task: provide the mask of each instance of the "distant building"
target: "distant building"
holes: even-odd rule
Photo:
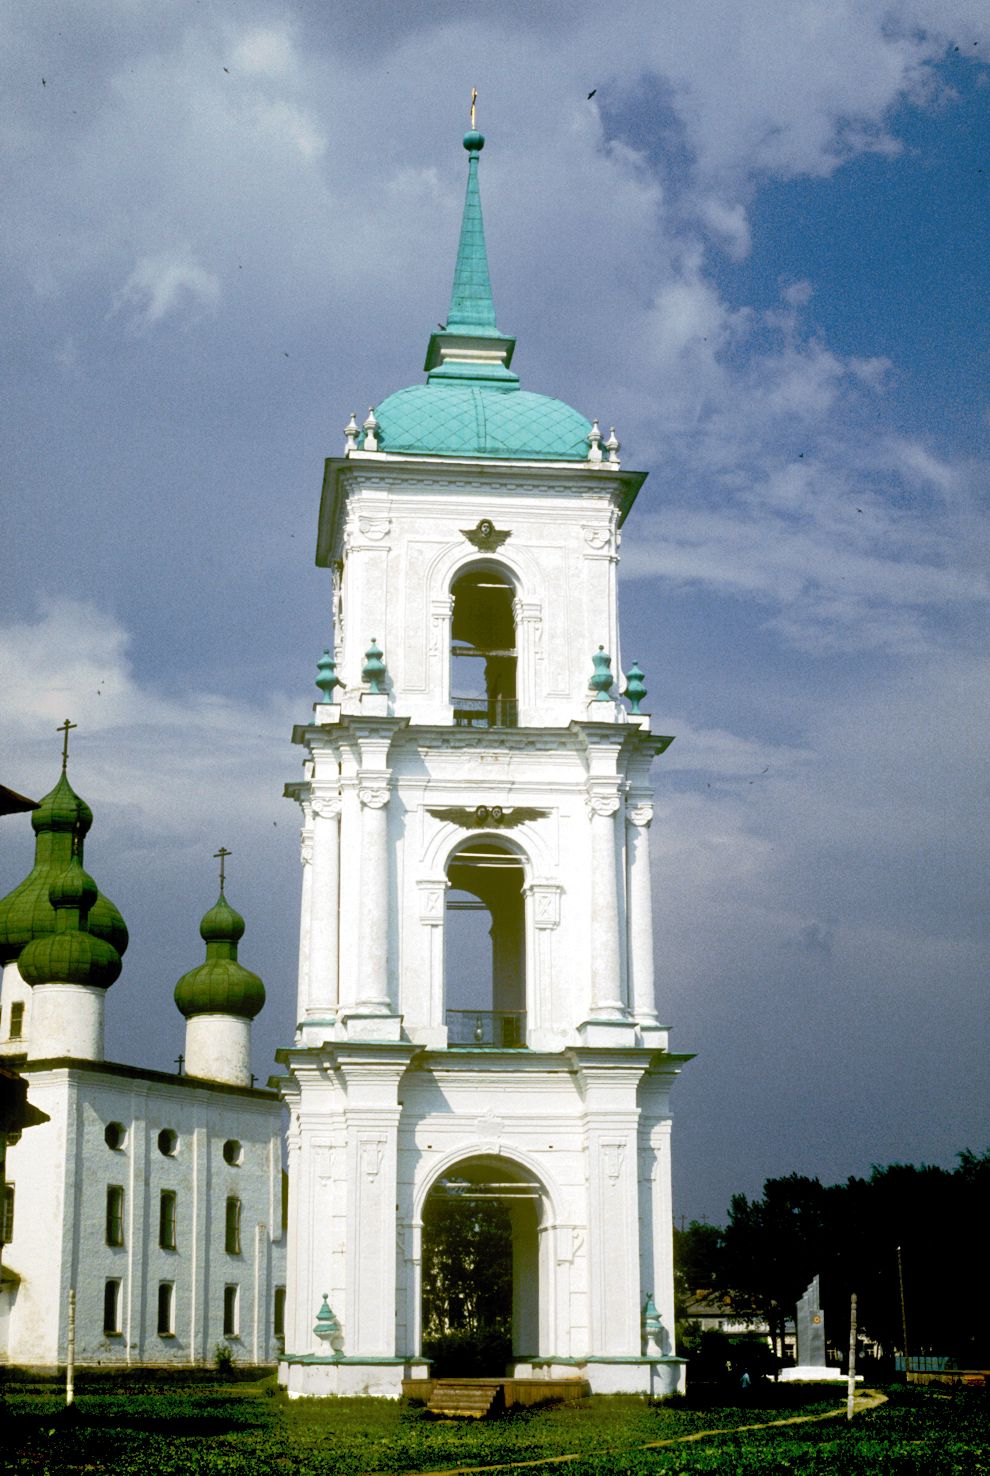
[[[175,1001],[187,1019],[185,1074],[166,1073],[103,1059],[106,992],[118,976],[128,939],[123,917],[83,868],[83,850],[93,813],[71,788],[64,768],[57,785],[30,814],[36,837],[35,865],[28,877],[0,903],[0,1062],[17,1070],[27,1084],[32,1105],[49,1117],[7,1149],[2,1219],[3,1267],[0,1277],[0,1362],[51,1369],[66,1362],[69,1290],[76,1290],[76,1360],[86,1364],[191,1364],[212,1362],[217,1344],[227,1345],[240,1363],[270,1363],[277,1355],[285,1285],[282,1217],[281,1109],[273,1092],[252,1087],[249,1066],[250,1021],[264,1003],[263,982],[237,962],[237,944],[245,925],[222,895],[201,922],[208,959],[178,982]]]

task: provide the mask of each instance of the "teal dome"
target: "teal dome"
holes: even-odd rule
[[[410,454],[587,461],[590,421],[560,400],[515,388],[498,389],[443,383],[428,383],[405,388],[387,397],[374,411],[380,425],[377,434],[379,448],[385,452]]]

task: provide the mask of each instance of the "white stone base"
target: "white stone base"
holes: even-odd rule
[[[842,1372],[839,1368],[832,1366],[828,1367],[822,1366],[798,1366],[782,1369],[778,1373],[778,1382],[848,1383],[848,1375]]]
[[[418,1360],[400,1359],[373,1359],[323,1358],[314,1355],[303,1358],[282,1360],[278,1368],[278,1383],[285,1388],[290,1399],[305,1397],[355,1397],[366,1396],[393,1399],[401,1399],[403,1380],[429,1377],[429,1364]]]
[[[586,1359],[549,1360],[544,1363],[537,1359],[511,1366],[511,1376],[515,1378],[534,1377],[544,1379],[567,1378],[582,1378],[587,1380],[593,1394],[635,1393],[657,1398],[686,1392],[686,1360],[674,1357],[648,1358],[619,1358],[596,1357]]]

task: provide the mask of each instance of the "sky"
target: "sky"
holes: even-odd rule
[[[891,1161],[944,1163],[989,1144],[986,861],[988,344],[986,223],[990,165],[990,18],[981,0],[645,0],[387,4],[286,0],[48,0],[29,6],[0,3],[3,353],[0,393],[0,780],[38,799],[58,777],[61,720],[73,718],[70,778],[95,811],[86,866],[123,911],[133,938],[108,1004],[108,1055],[168,1070],[184,1044],[172,986],[203,955],[197,924],[216,894],[215,850],[228,846],[228,895],[248,922],[240,958],[264,977],[269,1002],[255,1026],[254,1069],[263,1082],[293,1031],[299,888],[298,813],[280,791],[301,772],[289,732],[310,713],[316,659],[330,638],[328,577],[313,564],[323,457],[341,453],[347,417],[420,377],[429,332],[446,314],[464,186],[467,101],[477,86],[486,230],[500,330],[515,334],[521,382],[617,427],[624,464],[650,473],[623,534],[620,592],[624,655],[645,669],[655,730],[677,738],[653,771],[658,998],[676,1050],[698,1052],[674,1089],[675,1215],[724,1223],[730,1196],[794,1171],[834,1182]],[[0,829],[0,895],[30,869],[32,832],[22,816]]]

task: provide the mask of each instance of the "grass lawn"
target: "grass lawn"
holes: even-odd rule
[[[790,1472],[935,1476],[990,1472],[990,1417],[985,1396],[934,1396],[921,1391],[891,1390],[889,1401],[854,1417],[768,1425],[845,1406],[841,1393],[821,1398],[778,1390],[746,1407],[649,1404],[627,1397],[589,1399],[582,1404],[524,1411],[489,1422],[433,1420],[420,1408],[369,1400],[288,1401],[264,1385],[133,1391],[87,1390],[81,1385],[74,1420],[63,1418],[61,1400],[54,1390],[8,1386],[0,1404],[0,1428],[5,1470],[14,1473],[183,1473],[250,1472],[254,1476],[331,1476],[373,1472],[425,1472],[495,1464],[569,1476],[602,1476],[615,1472]],[[715,1431],[691,1442],[645,1448],[653,1443]]]

